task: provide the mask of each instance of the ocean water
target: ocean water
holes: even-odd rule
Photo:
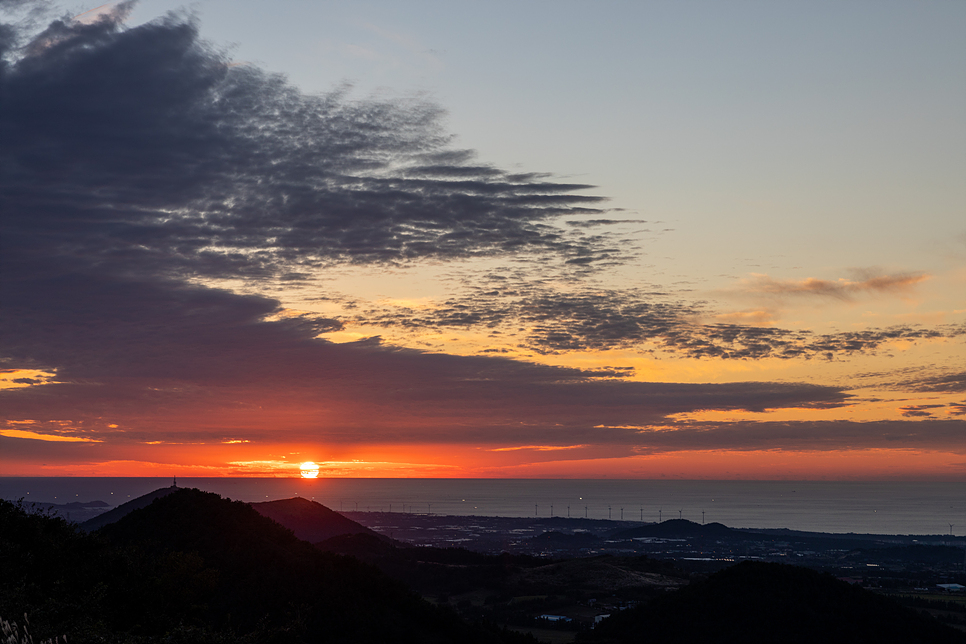
[[[962,483],[910,482],[569,480],[495,479],[344,479],[252,478],[179,478],[179,487],[194,487],[236,500],[251,502],[304,496],[336,510],[409,512],[448,515],[571,517],[606,518],[654,522],[678,517],[698,522],[718,522],[737,528],[784,528],[819,532],[893,534],[966,534],[966,486]],[[0,478],[0,499],[55,503],[102,501],[115,506],[171,483],[169,478]]]

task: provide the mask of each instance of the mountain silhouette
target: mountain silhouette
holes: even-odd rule
[[[715,538],[741,536],[743,533],[734,530],[720,523],[699,524],[688,520],[680,519],[673,519],[657,523],[618,531],[608,536],[612,539],[627,539],[643,537],[662,538],[683,538],[704,537]]]
[[[193,616],[219,629],[250,633],[271,632],[282,638],[278,641],[311,642],[505,642],[504,634],[485,629],[474,630],[454,614],[436,608],[373,567],[353,559],[321,551],[268,517],[262,516],[248,503],[226,500],[215,494],[191,489],[181,489],[161,497],[98,531],[102,538],[142,558],[151,573],[163,580],[164,593],[154,586],[142,591],[142,597],[128,597],[130,604],[167,609],[168,614]],[[136,618],[146,624],[152,617],[141,611]]]
[[[260,515],[270,518],[293,532],[298,538],[311,543],[317,543],[341,535],[365,534],[382,539],[386,538],[351,520],[319,503],[300,497],[250,504]]]
[[[175,485],[158,489],[136,498],[86,521],[79,524],[82,529],[90,532],[117,521],[135,510],[143,508],[149,505],[156,499],[170,494],[180,489]]]

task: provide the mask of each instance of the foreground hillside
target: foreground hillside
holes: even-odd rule
[[[0,502],[0,615],[8,619],[28,612],[35,640],[65,634],[70,642],[308,642],[527,642],[522,636],[464,622],[453,613],[435,608],[374,568],[350,558],[322,552],[248,506],[195,490],[177,490],[154,501],[90,536],[59,519],[28,514],[10,502]]]
[[[828,575],[800,567],[776,563],[744,562],[714,574],[707,579],[633,609],[623,611],[603,621],[598,629],[583,636],[582,641],[612,644],[622,643],[657,642],[664,644],[692,644],[712,642],[719,644],[759,643],[804,644],[827,642],[922,644],[965,643],[966,639],[962,634],[891,600]]]

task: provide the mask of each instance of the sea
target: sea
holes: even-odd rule
[[[784,528],[811,532],[916,535],[966,535],[966,484],[959,482],[893,482],[648,480],[515,479],[179,478],[176,485],[213,492],[230,499],[253,502],[304,496],[337,511],[399,512],[440,515],[526,517],[576,517],[648,522],[682,518],[697,522],[718,522],[734,528]],[[0,499],[59,504],[102,501],[112,507],[175,482],[170,478],[0,477]]]

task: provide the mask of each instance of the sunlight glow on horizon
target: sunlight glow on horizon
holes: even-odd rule
[[[300,473],[302,478],[317,478],[319,475],[319,466],[315,463],[310,461],[301,463],[300,468]]]

